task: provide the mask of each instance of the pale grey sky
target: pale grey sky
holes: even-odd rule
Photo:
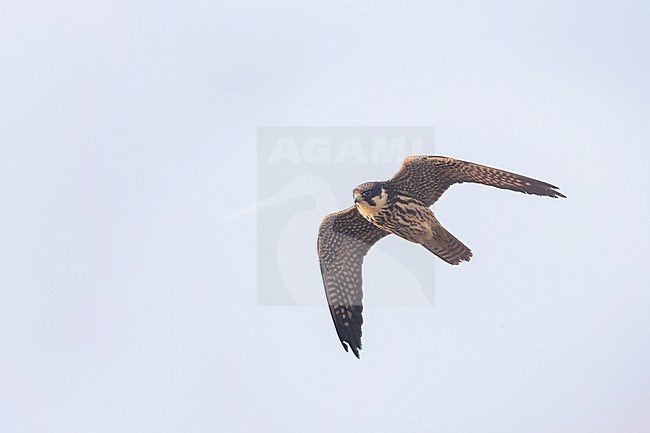
[[[649,3],[640,1],[468,2],[281,2],[3,0],[0,4],[0,296],[0,431],[15,433],[329,432],[348,429],[360,432],[485,432],[502,433],[647,432],[650,425],[650,299],[648,258],[650,101]],[[223,217],[256,201],[256,127],[277,125],[429,125],[436,129],[436,152],[515,171],[559,185],[569,199],[551,200],[467,184],[450,189],[435,209],[441,222],[475,252],[472,262],[453,268],[431,256],[436,275],[434,306],[366,307],[362,360],[343,352],[325,306],[258,306],[256,214],[220,222]],[[370,178],[350,173],[349,188],[334,191],[341,206],[349,200],[352,187]],[[377,280],[385,269],[371,251],[364,271]],[[397,240],[389,241],[419,262],[427,251]],[[380,180],[393,174],[381,166],[373,177]]]

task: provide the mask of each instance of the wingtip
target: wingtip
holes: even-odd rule
[[[346,341],[341,341],[341,343],[346,352],[349,352],[351,348],[353,355],[358,359],[360,359],[360,354],[359,350],[361,349],[360,345],[359,347],[355,346],[350,343]]]
[[[552,198],[568,198],[563,193],[559,191],[559,187],[552,185],[547,190],[547,195]]]
[[[546,196],[552,198],[567,198],[560,190],[559,192],[559,187],[551,184],[539,181],[541,182],[541,188],[534,190],[522,190],[527,194]]]
[[[352,346],[352,351],[354,355],[355,355],[357,359],[361,359],[360,358],[359,348],[353,347]]]

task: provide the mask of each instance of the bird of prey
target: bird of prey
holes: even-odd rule
[[[364,183],[353,189],[354,205],[344,210],[324,216],[319,229],[317,247],[322,277],[330,310],[338,336],[345,350],[349,347],[358,359],[361,347],[362,308],[362,262],[372,245],[388,234],[394,234],[409,241],[420,244],[447,263],[454,265],[471,260],[472,251],[444,228],[439,222],[430,208],[451,185],[466,182],[477,183],[524,193],[555,198],[564,196],[555,185],[502,170],[442,156],[415,155],[405,158],[399,171],[390,180]]]

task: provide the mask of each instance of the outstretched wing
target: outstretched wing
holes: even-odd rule
[[[390,180],[399,189],[414,196],[429,206],[433,205],[446,190],[453,184],[466,182],[477,183],[530,194],[553,197],[565,197],[554,185],[513,173],[490,167],[446,157],[418,155],[407,157],[404,161],[400,169]]]
[[[358,359],[361,346],[362,308],[362,265],[363,259],[373,244],[389,233],[373,225],[360,215],[354,206],[340,212],[327,215],[321,223],[318,235],[318,252],[322,277],[330,310],[338,335],[345,350],[348,351],[348,344]]]

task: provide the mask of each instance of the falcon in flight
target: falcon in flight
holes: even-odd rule
[[[444,228],[434,215],[430,208],[451,185],[466,182],[477,183],[524,193],[555,198],[564,196],[554,185],[509,172],[473,163],[440,156],[410,156],[405,159],[400,169],[390,180],[364,183],[353,189],[354,206],[328,215],[322,220],[318,234],[318,252],[322,277],[330,310],[338,336],[345,350],[349,347],[358,359],[361,347],[362,323],[362,262],[372,245],[388,234],[394,234],[414,243],[418,243],[449,264],[456,265],[463,261],[469,261],[472,256],[471,250]]]

